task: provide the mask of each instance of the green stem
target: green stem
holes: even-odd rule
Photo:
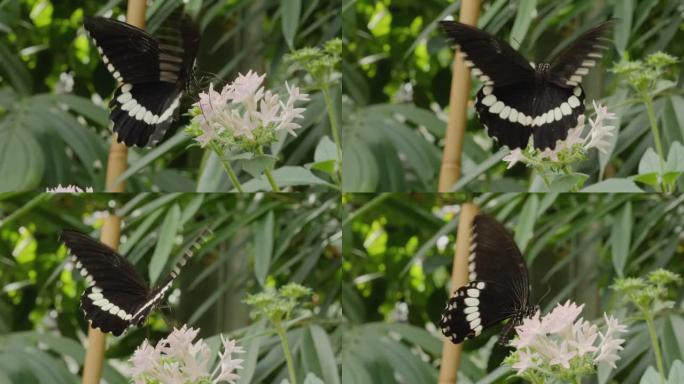
[[[649,119],[651,129],[659,159],[660,167],[660,174],[663,175],[665,167],[665,157],[664,153],[657,123],[657,119],[655,113],[651,98],[647,95],[645,93],[642,97],[644,101]]]
[[[656,360],[657,367],[659,372],[660,380],[661,384],[665,384],[665,371],[663,363],[662,354],[660,348],[656,329],[654,319],[651,313],[647,309],[644,313],[649,333],[653,347]]]
[[[216,153],[220,160],[226,173],[230,179],[233,185],[240,193],[244,192],[240,183],[238,179],[229,162],[224,159],[223,153],[217,145],[212,141],[210,141],[210,148]]]
[[[264,169],[264,173],[271,187],[274,192],[280,192],[280,189],[273,176],[271,171],[268,167]],[[260,146],[256,151],[258,155],[264,155],[263,150]]]
[[[290,384],[297,384],[296,375],[292,357],[289,346],[286,331],[284,327],[279,324],[274,324],[282,345],[285,356],[288,369],[288,372],[290,380]]]
[[[331,96],[329,87],[326,83],[322,83],[320,87],[322,91],[331,126],[331,129],[337,152],[337,156],[338,170],[340,169],[339,165],[342,159],[342,153],[341,144],[337,122],[335,118],[335,111]]]

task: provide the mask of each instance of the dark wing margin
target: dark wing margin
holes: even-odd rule
[[[550,75],[559,86],[575,87],[581,83],[583,76],[587,75],[591,68],[595,66],[597,62],[601,60],[603,56],[603,51],[609,49],[611,41],[606,36],[616,22],[612,19],[601,23],[585,32],[572,42],[570,46],[550,60]]]
[[[446,34],[466,56],[466,65],[472,68],[472,73],[477,76],[485,85],[496,86],[507,85],[524,81],[534,81],[535,72],[527,60],[508,44],[502,40],[480,29],[454,21],[442,20],[439,24]]]

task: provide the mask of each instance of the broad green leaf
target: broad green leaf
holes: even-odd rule
[[[620,193],[620,192],[624,193],[645,192],[636,185],[633,181],[629,179],[615,178],[611,178],[601,182],[593,184],[581,190],[581,192],[588,193],[613,193],[615,192]]]
[[[263,288],[269,272],[273,253],[274,239],[274,215],[273,211],[269,211],[264,218],[260,220],[255,224],[254,239],[254,270],[257,280]]]
[[[627,202],[617,214],[613,221],[611,236],[611,246],[613,267],[619,277],[624,277],[624,270],[630,251],[630,246],[632,230],[632,223],[634,219],[632,212],[632,206],[630,202]]]
[[[170,253],[172,249],[180,226],[181,210],[179,205],[175,202],[167,212],[161,227],[160,230],[160,234],[152,258],[149,264],[149,275],[151,283],[155,283],[160,275],[169,259]]]
[[[651,172],[649,173],[645,173],[637,175],[633,177],[633,180],[639,182],[655,187],[659,185],[660,183],[659,177],[659,173],[655,172]]]
[[[301,11],[301,0],[281,0],[282,24],[282,29],[283,35],[290,49],[295,49],[294,41],[299,23]]]
[[[639,384],[661,384],[660,378],[658,373],[654,367],[653,366],[649,366],[647,370],[644,373],[639,382]]]
[[[113,186],[127,179],[147,166],[157,159],[168,153],[175,147],[187,142],[191,138],[183,131],[181,130],[170,138],[166,140],[159,145],[148,152],[138,160],[130,164],[128,168],[125,172],[115,179]]]
[[[518,48],[523,41],[531,23],[534,15],[536,12],[537,0],[521,0],[517,6],[517,12],[510,36],[509,42],[513,48]]]
[[[634,10],[634,0],[621,0],[615,2],[613,16],[620,20],[614,27],[614,36],[616,48],[620,54],[624,53],[627,48],[628,43],[632,30],[632,22]]]
[[[7,116],[2,120],[0,120],[0,192],[11,191],[19,191],[31,189],[37,187],[43,177],[44,167],[44,160],[40,146],[29,130],[18,121],[22,117],[16,116]]]
[[[667,158],[665,169],[666,172],[684,172],[684,146],[676,141],[671,144]]]
[[[303,167],[293,166],[283,166],[283,167],[276,169],[272,172],[274,178],[277,184],[280,188],[291,186],[305,186],[320,185],[335,188],[335,186],[323,180],[316,176],[309,170]],[[267,180],[263,176],[258,179],[253,179],[242,185],[245,192],[255,192],[261,190],[271,191],[271,187]]]
[[[310,372],[308,372],[305,378],[304,383],[305,384],[323,384],[327,383],[318,378],[316,375]]]
[[[11,84],[16,92],[25,96],[31,94],[32,85],[31,76],[25,65],[20,59],[18,55],[10,51],[4,42],[0,44],[0,72],[3,76],[2,77]],[[5,38],[4,41],[8,41]]]
[[[372,192],[376,190],[379,180],[379,170],[371,149],[364,143],[360,140],[349,141],[343,152],[343,166],[342,187],[344,192]],[[400,166],[399,163],[394,166]]]
[[[329,336],[324,329],[319,326],[314,324],[309,327],[309,331],[311,335],[320,365],[323,381],[327,384],[339,384],[339,375],[335,355]]]
[[[663,172],[662,171],[657,153],[653,149],[649,147],[643,155],[639,163],[638,172],[640,174],[645,174],[654,172],[659,173]]]
[[[533,236],[534,227],[537,216],[539,203],[539,199],[537,194],[529,194],[521,210],[515,232],[515,239],[516,243],[521,250],[525,250],[528,242]]]
[[[260,348],[266,336],[261,335],[266,327],[266,319],[264,318],[258,321],[248,328],[248,330],[245,336],[246,343],[242,343],[246,353],[240,356],[240,358],[245,360],[242,365],[244,367],[240,371],[240,377],[238,381],[239,384],[247,384],[251,383],[256,369]]]
[[[668,377],[668,384],[684,383],[684,363],[680,360],[676,360],[672,363]]]
[[[252,177],[257,178],[261,176],[266,169],[272,170],[277,160],[278,159],[274,157],[269,155],[256,155],[248,159],[237,160],[236,163],[239,163],[245,171],[249,173]]]
[[[321,139],[316,147],[314,154],[314,162],[316,163],[325,162],[331,160],[337,160],[337,152],[335,143],[326,135],[321,138]]]

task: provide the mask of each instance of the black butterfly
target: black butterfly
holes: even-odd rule
[[[156,37],[141,29],[120,21],[98,17],[85,19],[84,27],[96,45],[108,70],[120,84],[110,103],[111,117],[118,142],[122,142],[129,146],[140,146],[153,145],[163,138],[166,131],[178,114],[181,99],[190,79],[199,44],[199,30],[187,15],[183,14],[179,7],[161,26]]]
[[[211,233],[210,229],[204,229],[190,244],[169,274],[157,287],[151,289],[130,263],[122,256],[107,246],[85,234],[72,230],[63,230],[60,234],[60,241],[66,245],[71,255],[71,260],[84,278],[88,287],[81,297],[80,304],[86,318],[93,328],[119,336],[131,325],[142,326],[149,313],[160,303],[180,272],[180,268],[186,264],[188,259],[193,256],[193,248],[198,249]]]
[[[529,294],[530,290],[528,272],[521,253],[511,236],[504,226],[488,215],[478,214],[473,221],[468,269],[469,269],[469,283],[459,288],[450,299],[442,314],[440,325],[443,334],[454,343],[460,343],[465,339],[480,335],[483,330],[505,319],[513,319],[504,327],[500,340],[501,345],[506,343],[508,333],[513,327],[522,323],[523,318],[533,316],[539,308],[529,304]]]
[[[475,106],[480,121],[491,136],[510,148],[523,148],[527,146],[531,135],[535,149],[554,148],[558,140],[564,140],[569,130],[577,125],[578,117],[584,113],[584,93],[580,81],[602,57],[602,51],[608,48],[605,35],[613,23],[610,19],[585,32],[566,49],[550,60],[536,65],[530,63],[507,43],[482,30],[453,21],[441,21],[440,25],[449,37],[463,53],[466,64],[484,85],[477,94]]]

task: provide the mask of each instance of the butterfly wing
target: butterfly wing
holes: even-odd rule
[[[454,21],[440,21],[440,25],[449,38],[456,44],[466,57],[466,64],[473,68],[472,72],[486,85],[501,86],[534,80],[535,73],[528,61],[507,43],[484,31],[474,27]]]
[[[135,145],[141,147],[155,144],[162,139],[166,131],[176,116],[181,98],[190,78],[199,45],[199,30],[192,20],[179,8],[166,19],[154,37],[143,30],[122,22],[97,17],[86,20],[85,27],[95,42],[109,71],[121,83],[110,104],[112,111],[113,130],[117,133],[117,141],[122,142],[129,146]]]
[[[140,83],[159,80],[159,44],[156,38],[141,29],[121,21],[99,17],[85,18],[84,27],[100,52],[103,62],[111,74],[120,82],[133,83]]]
[[[605,37],[614,24],[614,20],[608,20],[585,32],[579,37],[567,48],[551,60],[550,74],[552,78],[559,86],[574,87],[581,83],[583,76],[587,75],[590,69],[602,58],[604,50],[608,49],[610,40]]]
[[[162,282],[149,292],[148,296],[144,304],[137,309],[133,316],[132,322],[136,324],[141,324],[149,314],[151,310],[161,303],[170,288],[177,277],[180,273],[181,269],[207,239],[212,233],[211,229],[205,228],[196,235],[182,253],[180,259],[178,260],[169,274]]]
[[[514,317],[527,307],[529,292],[529,277],[522,255],[510,234],[502,225],[488,215],[480,214],[474,218],[471,240],[471,252],[468,265],[470,282],[456,291],[449,301],[442,315],[440,324],[443,334],[456,344],[468,338],[477,336],[485,329],[505,319]]]
[[[83,233],[71,230],[63,230],[60,234],[60,239],[67,247],[75,265],[89,286],[81,298],[81,307],[86,317],[94,327],[118,336],[130,325],[134,313],[145,301],[149,293],[149,288],[145,282],[126,259],[107,246]]]

